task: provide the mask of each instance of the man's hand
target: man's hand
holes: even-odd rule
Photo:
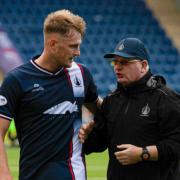
[[[87,123],[82,125],[79,131],[78,138],[79,136],[79,141],[82,143],[84,143],[87,138],[89,134],[92,130],[94,126],[95,123],[92,119],[91,121]]]
[[[116,157],[117,160],[123,165],[127,165],[134,164],[140,161],[141,161],[141,157],[140,157],[142,152],[142,148],[140,147],[135,146],[130,144],[121,144],[123,145],[119,145],[116,147],[120,150],[114,153]]]

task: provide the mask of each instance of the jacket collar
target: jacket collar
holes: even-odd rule
[[[122,86],[119,82],[117,85],[117,88],[116,93],[117,91],[120,92],[118,91],[124,92],[129,94],[130,93],[136,93],[145,91],[157,88],[161,86],[166,84],[166,83],[165,79],[161,76],[154,76],[149,70],[141,79],[137,81],[126,86]]]

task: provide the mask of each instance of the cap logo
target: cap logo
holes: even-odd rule
[[[118,49],[120,51],[124,49],[124,44],[121,44]]]

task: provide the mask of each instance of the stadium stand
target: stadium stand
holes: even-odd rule
[[[7,33],[0,24],[0,71],[1,69],[0,78],[0,83],[4,76],[4,74],[5,74],[14,68],[18,66],[23,63],[23,60],[22,60],[20,55],[9,38]]]
[[[18,49],[24,60],[29,60],[33,56],[41,53],[42,49],[43,41],[42,26],[43,20],[48,13],[55,10],[64,8],[72,10],[75,13],[79,14],[84,17],[87,22],[88,27],[87,29],[87,33],[81,48],[81,56],[76,60],[88,66],[92,72],[98,87],[99,93],[103,96],[116,87],[116,84],[112,67],[103,58],[103,54],[113,50],[112,47],[121,39],[127,37],[138,37],[147,44],[147,46],[150,50],[152,62],[151,63],[153,72],[157,74],[161,74],[165,76],[170,87],[171,87],[180,93],[180,74],[179,70],[180,62],[180,56],[178,51],[160,24],[153,15],[144,0],[85,0],[45,0],[47,1],[39,0],[1,0],[0,21],[10,37],[16,48]]]

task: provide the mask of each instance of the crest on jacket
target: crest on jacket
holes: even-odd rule
[[[141,115],[139,116],[144,116],[148,117],[150,112],[150,108],[148,104],[147,105],[143,107],[141,111]]]

